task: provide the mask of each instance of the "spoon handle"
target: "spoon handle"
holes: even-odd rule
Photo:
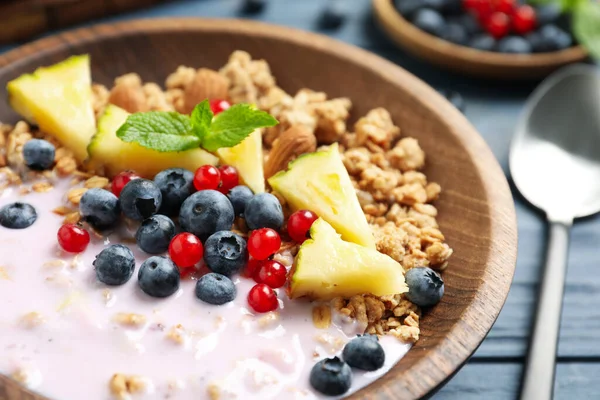
[[[551,400],[553,396],[556,355],[559,333],[562,304],[571,224],[567,224],[559,222],[550,222],[546,262],[540,287],[539,298],[535,320],[520,398],[522,400]]]

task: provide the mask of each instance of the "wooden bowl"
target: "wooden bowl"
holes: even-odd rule
[[[353,100],[353,120],[372,108],[382,106],[388,109],[404,134],[418,138],[428,157],[426,172],[432,180],[440,183],[444,190],[437,204],[441,228],[455,252],[445,273],[446,294],[440,304],[425,314],[422,320],[421,338],[408,354],[384,377],[350,398],[399,399],[417,398],[428,394],[455,373],[482,342],[498,315],[508,293],[515,265],[517,248],[516,218],[510,190],[502,171],[489,148],[464,116],[434,90],[408,72],[366,51],[311,33],[249,21],[190,19],[154,19],[95,26],[81,29],[37,41],[0,56],[0,86],[4,87],[8,81],[37,67],[57,62],[73,54],[90,53],[92,61],[92,74],[95,81],[110,85],[115,77],[130,71],[138,72],[145,81],[161,82],[181,64],[217,68],[224,64],[232,51],[242,49],[268,61],[281,86],[290,92],[306,87],[327,92],[331,96],[347,96]],[[10,379],[0,377],[0,399],[38,400],[43,398],[22,389]],[[15,122],[18,117],[10,110],[4,95],[0,103],[0,121]]]
[[[586,52],[580,45],[556,52],[524,55],[505,54],[478,50],[464,46],[460,46],[427,33],[417,28],[403,17],[395,8],[392,0],[372,0],[374,13],[380,25],[392,40],[414,55],[431,63],[460,73],[479,77],[501,79],[534,79],[543,78],[555,70],[568,64],[584,61],[588,57]]]

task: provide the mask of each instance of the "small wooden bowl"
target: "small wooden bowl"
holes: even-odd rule
[[[94,26],[39,40],[0,56],[0,86],[4,88],[8,81],[37,67],[57,62],[73,54],[90,53],[92,62],[92,74],[95,81],[111,86],[114,77],[134,70],[146,81],[161,82],[181,64],[198,67],[217,68],[224,64],[232,51],[242,49],[268,61],[281,87],[292,92],[305,87],[325,91],[330,96],[348,96],[353,102],[353,120],[375,107],[386,107],[405,135],[417,138],[426,152],[428,164],[425,172],[432,181],[439,182],[444,189],[437,205],[441,228],[455,252],[445,273],[446,293],[440,304],[423,314],[420,340],[388,374],[350,398],[395,399],[419,398],[437,388],[457,371],[481,343],[497,317],[508,293],[516,262],[517,242],[515,210],[508,184],[491,151],[466,118],[430,87],[406,71],[366,51],[311,33],[248,21],[191,19],[153,19]],[[12,400],[42,400],[40,396],[25,390],[6,377],[0,377],[0,398]],[[3,95],[0,101],[0,120],[4,122],[18,121]]]
[[[584,61],[588,57],[586,52],[580,45],[556,52],[525,55],[519,55],[482,51],[452,43],[427,33],[417,28],[403,17],[395,8],[392,0],[372,0],[374,13],[380,25],[392,40],[414,55],[437,65],[460,73],[479,77],[501,79],[534,79],[543,78],[555,70],[568,64]]]

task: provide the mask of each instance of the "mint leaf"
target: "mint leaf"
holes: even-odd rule
[[[237,104],[218,114],[213,120],[208,133],[202,140],[202,147],[209,151],[215,151],[219,148],[228,147],[232,147],[238,144],[254,131],[257,128],[269,127],[277,125],[278,121],[267,112],[254,109],[247,104]]]
[[[600,3],[593,1],[587,1],[585,2],[581,2],[575,9],[573,13],[573,31],[579,42],[586,48],[592,58],[600,61]]]
[[[191,122],[193,130],[193,133],[201,139],[205,137],[208,133],[212,121],[213,115],[208,100],[204,100],[195,107],[191,114]]]
[[[192,125],[189,117],[175,112],[151,111],[152,112],[135,113],[129,116],[126,121],[117,131],[117,137],[126,142],[134,142],[146,148],[162,152],[182,151],[199,147],[201,139],[192,133]]]

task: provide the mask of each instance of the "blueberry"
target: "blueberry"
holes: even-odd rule
[[[0,208],[0,225],[6,228],[13,229],[25,229],[32,225],[37,219],[37,213],[34,207],[26,203],[16,202]]]
[[[532,48],[529,42],[525,38],[517,36],[509,36],[500,40],[498,44],[498,51],[502,53],[515,54],[528,54],[532,52]]]
[[[278,231],[282,228],[284,218],[281,204],[278,199],[274,195],[267,193],[261,193],[254,196],[247,202],[244,214],[245,221],[249,229],[252,230],[263,228],[271,228]]]
[[[487,34],[478,34],[471,39],[468,43],[468,46],[478,50],[485,51],[494,51],[496,48],[497,42],[491,35]]]
[[[157,213],[160,208],[162,201],[162,193],[158,186],[152,181],[145,179],[134,179],[125,185],[120,195],[121,208],[125,216],[131,219],[141,221]]]
[[[450,90],[439,90],[440,94],[441,94],[454,106],[460,111],[464,113],[466,106],[464,99],[458,92]]]
[[[54,163],[55,155],[55,146],[46,140],[36,139],[32,139],[27,141],[23,147],[23,156],[26,164],[30,169],[37,170],[43,170],[50,169]]]
[[[207,239],[204,245],[204,260],[206,264],[212,271],[223,275],[230,276],[242,269],[247,262],[248,256],[246,241],[240,236],[230,231],[223,230],[215,233]]]
[[[396,8],[400,14],[406,18],[411,19],[414,13],[424,7],[423,0],[395,0],[395,4]]]
[[[96,257],[93,263],[98,280],[108,285],[121,285],[127,282],[131,277],[135,268],[135,260],[134,255],[130,249],[124,245],[116,244],[103,249]]]
[[[248,202],[254,195],[251,189],[246,186],[240,185],[231,189],[227,195],[233,207],[236,216],[242,216]]]
[[[141,289],[150,296],[162,298],[170,296],[179,289],[180,281],[180,273],[178,268],[170,259],[163,256],[152,256],[142,263],[138,273],[138,282]]]
[[[447,41],[461,45],[465,45],[468,40],[468,35],[464,27],[458,24],[454,23],[448,23],[445,27],[441,37]]]
[[[425,8],[429,8],[439,12],[443,11],[446,5],[446,0],[422,0],[422,2]]]
[[[327,6],[321,15],[319,22],[320,28],[325,29],[336,29],[340,27],[344,22],[346,18],[346,13],[344,8],[342,8],[342,3],[338,0],[329,1]]]
[[[426,8],[420,10],[416,12],[412,20],[413,24],[418,28],[426,32],[436,36],[441,36],[445,29],[445,23],[444,19],[441,14],[431,9]]]
[[[160,190],[162,195],[162,202],[159,213],[169,216],[177,216],[184,200],[192,194],[193,190],[193,182],[194,174],[187,170],[179,168],[173,168],[162,171],[155,176],[154,181]]]
[[[458,14],[462,12],[463,10],[463,0],[443,0],[442,5],[442,12],[446,14]]]
[[[93,188],[86,191],[81,198],[79,206],[82,218],[93,226],[98,229],[105,229],[113,226],[118,222],[120,214],[120,204],[118,198],[112,193],[106,190],[97,188]]]
[[[260,12],[263,11],[266,5],[266,0],[244,0],[243,3],[242,8],[242,12],[248,14],[255,14]]]
[[[235,285],[228,277],[217,273],[208,273],[200,278],[197,282],[195,290],[196,296],[201,300],[207,303],[215,305],[221,305],[232,301],[235,299],[237,292]]]
[[[525,38],[529,42],[533,52],[537,53],[550,51],[546,41],[540,33],[539,31],[535,31],[528,34]]]
[[[544,51],[556,51],[565,49],[569,47],[573,44],[573,39],[571,35],[565,31],[555,25],[550,24],[541,28],[539,32],[542,38],[544,45]]]
[[[407,271],[405,277],[409,290],[406,294],[406,297],[412,302],[418,306],[423,307],[427,307],[432,306],[438,303],[444,294],[444,283],[441,277],[438,273],[427,267],[416,267]]]
[[[554,23],[558,21],[562,14],[561,8],[559,4],[551,4],[541,5],[536,8],[536,19],[538,26],[543,26],[547,24]]]
[[[346,344],[343,350],[342,355],[345,362],[351,367],[367,371],[374,371],[382,367],[385,361],[385,353],[383,348],[378,341],[377,335],[371,335],[368,334],[356,337]]]
[[[234,210],[232,205],[226,196],[219,192],[214,190],[203,190],[193,194],[184,201],[181,208],[179,219],[181,227],[184,231],[192,233],[197,236],[203,241],[207,240],[209,236],[218,231],[227,230],[231,229],[234,219]]]
[[[330,396],[335,396],[344,394],[350,389],[352,381],[352,373],[350,367],[344,362],[337,357],[326,359],[324,359],[316,363],[311,370],[309,379],[312,387],[320,393]]]
[[[465,13],[448,19],[448,23],[455,23],[460,25],[466,30],[468,37],[482,32],[481,25],[475,16],[470,13]]]
[[[171,240],[176,234],[175,225],[171,219],[163,215],[156,214],[144,220],[138,229],[135,236],[138,246],[145,252],[151,254],[159,254],[167,251]]]

